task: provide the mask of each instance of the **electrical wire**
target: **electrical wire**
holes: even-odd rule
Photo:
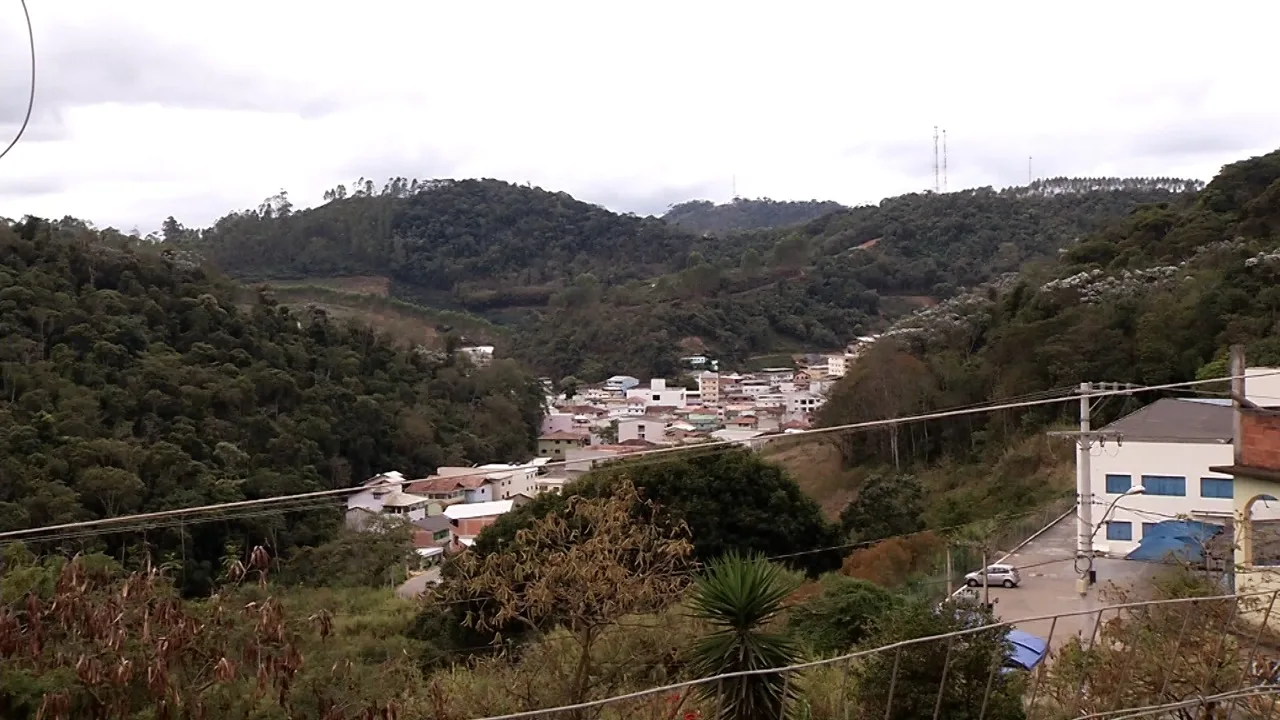
[[[1141,391],[1162,391],[1228,381],[1245,377],[1241,375],[1112,390],[1099,390],[1088,393],[991,404],[971,405],[902,417],[852,423],[751,439],[752,448],[776,441],[791,441],[804,437],[817,437],[997,411],[1031,408],[1077,400],[1081,397],[1095,398],[1130,394]],[[348,496],[365,488],[365,484],[343,488],[147,513],[143,513],[10,531],[0,533],[0,543],[76,528],[115,525],[142,520],[153,520],[199,514],[213,510],[260,507],[306,499]],[[671,456],[741,447],[741,441],[727,440],[691,445],[652,449],[619,456],[618,461],[629,462],[639,458]],[[500,471],[490,468],[450,477],[458,479],[486,476]],[[541,467],[564,466],[584,461],[550,461]],[[384,486],[405,486],[417,480],[386,481]],[[1249,376],[1254,378],[1280,374],[1278,370]]]
[[[522,720],[526,718],[544,717],[563,712],[572,712],[601,707],[614,703],[681,691],[695,686],[752,676],[771,675],[796,672],[843,662],[849,662],[884,652],[909,648],[924,644],[998,630],[1006,630],[1020,624],[1048,621],[1062,618],[1100,615],[1107,612],[1136,608],[1241,599],[1274,596],[1280,591],[1270,590],[1212,596],[1148,600],[1095,607],[1089,609],[1003,621],[929,636],[914,638],[838,656],[775,668],[763,668],[728,673],[670,684],[606,698],[569,705],[486,717],[476,720]]]
[[[26,23],[30,52],[30,75],[28,105],[23,121],[12,141],[0,153],[0,158],[5,157],[13,148],[23,136],[29,124],[33,112],[36,87],[36,57],[33,28],[26,0],[19,0],[21,5]]]

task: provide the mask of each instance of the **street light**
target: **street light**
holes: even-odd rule
[[[1100,530],[1105,524],[1108,517],[1116,507],[1120,500],[1126,497],[1145,493],[1145,488],[1140,485],[1135,485],[1116,497],[1108,506],[1099,520],[1094,526],[1089,539],[1087,559],[1087,568],[1080,579],[1079,588],[1081,595],[1085,594],[1087,586],[1096,583],[1096,573],[1094,565],[1094,558],[1093,541]]]

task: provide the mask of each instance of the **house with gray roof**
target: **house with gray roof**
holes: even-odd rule
[[[1094,523],[1105,523],[1095,542],[1095,549],[1120,558],[1136,548],[1145,534],[1156,532],[1156,524],[1167,520],[1188,519],[1230,527],[1234,516],[1233,477],[1210,469],[1232,463],[1234,412],[1229,398],[1163,398],[1122,417],[1104,428],[1108,435],[1119,436],[1093,445],[1091,452],[1091,481]]]

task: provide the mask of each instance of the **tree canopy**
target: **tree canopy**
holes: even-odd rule
[[[496,552],[512,543],[518,531],[548,514],[562,511],[572,497],[607,497],[620,482],[631,481],[645,500],[653,502],[673,522],[683,522],[690,530],[694,558],[705,563],[730,552],[774,556],[801,553],[784,561],[790,566],[815,573],[839,567],[843,551],[808,552],[841,544],[839,530],[824,520],[816,502],[804,494],[786,472],[747,450],[727,450],[708,453],[694,451],[659,461],[619,462],[593,471],[566,485],[563,494],[545,494],[505,515],[479,535],[471,550],[479,555]]]
[[[1060,258],[1013,277],[983,285],[898,321],[891,336],[876,344],[838,385],[820,414],[822,424],[839,424],[877,417],[893,417],[1014,397],[1043,396],[1047,391],[1077,386],[1081,382],[1124,382],[1148,385],[1187,381],[1221,372],[1228,346],[1245,343],[1251,365],[1280,364],[1280,339],[1274,319],[1280,308],[1280,238],[1275,231],[1280,220],[1280,151],[1229,165],[1199,194],[1183,202],[1148,205],[1064,248]],[[879,461],[906,469],[912,463],[976,457],[1006,448],[1008,440],[1069,416],[1075,409],[1063,405],[946,419],[848,436],[843,441],[850,462]],[[1094,422],[1106,422],[1155,397],[1118,399],[1101,408]],[[1033,487],[1006,487],[1005,496],[1036,495]]]
[[[265,290],[242,306],[235,287],[167,248],[164,252],[73,220],[50,222],[29,218],[15,225],[0,224],[0,531],[104,517],[347,487],[390,469],[425,475],[439,465],[476,461],[517,461],[529,458],[543,412],[542,388],[510,360],[479,370],[457,357],[419,352],[399,346],[366,326],[333,321],[320,311],[299,314],[277,304]],[[310,511],[160,530],[147,536],[148,554],[180,563],[186,591],[207,591],[227,545],[267,544],[277,552],[327,541],[340,524],[337,511]],[[122,535],[104,535],[67,543],[67,549],[121,550]]]

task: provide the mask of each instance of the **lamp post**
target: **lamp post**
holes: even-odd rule
[[[1100,530],[1106,523],[1107,519],[1114,510],[1120,500],[1126,497],[1145,493],[1145,488],[1140,485],[1135,485],[1116,497],[1108,506],[1092,530],[1089,540],[1089,547],[1092,548],[1093,541]],[[1096,553],[1091,550],[1087,557],[1087,565],[1079,582],[1079,590],[1081,595],[1085,595],[1088,586],[1096,583],[1096,573],[1094,565],[1094,557]]]

